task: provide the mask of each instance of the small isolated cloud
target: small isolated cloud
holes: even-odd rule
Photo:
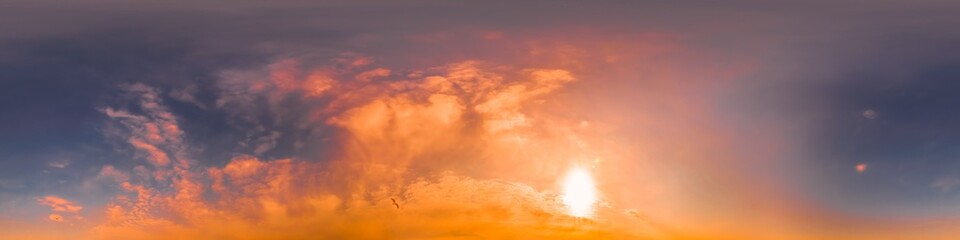
[[[870,119],[868,120],[873,120],[879,117],[879,112],[875,111],[877,110],[870,109],[866,109],[868,110],[864,110],[861,115],[865,118]]]
[[[49,206],[53,212],[48,217],[49,220],[56,222],[64,222],[65,218],[60,214],[68,214],[72,216],[78,220],[83,218],[79,213],[83,208],[83,207],[68,200],[57,196],[45,196],[45,197],[38,199],[39,204]]]
[[[860,163],[856,165],[855,168],[858,173],[862,173],[866,171],[868,167],[868,164],[864,163]]]
[[[38,200],[41,205],[45,205],[51,207],[52,210],[56,212],[77,213],[84,208],[66,199],[55,196],[46,196],[43,198]]]
[[[63,169],[70,165],[70,162],[67,160],[56,160],[58,161],[53,161],[49,163],[48,162],[48,166],[55,168]]]
[[[946,176],[942,176],[936,179],[931,183],[931,187],[939,190],[943,193],[948,193],[953,191],[956,187],[960,186],[960,177],[953,175],[948,175]]]
[[[63,222],[64,220],[63,216],[55,213],[53,214],[48,215],[48,219],[54,222]]]

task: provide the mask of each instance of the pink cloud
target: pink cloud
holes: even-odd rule
[[[60,197],[50,195],[42,198],[38,199],[39,205],[44,205],[50,207],[52,212],[48,217],[49,220],[56,222],[63,222],[67,220],[60,213],[66,214],[70,214],[73,218],[78,220],[83,219],[79,212],[83,209],[83,207],[68,200]]]
[[[38,200],[41,205],[45,205],[51,207],[52,210],[58,212],[76,213],[80,211],[83,207],[75,204],[65,199],[55,196],[46,196],[43,198]]]
[[[127,141],[134,147],[143,151],[147,153],[149,157],[148,158],[153,165],[158,166],[164,166],[169,165],[170,161],[166,153],[161,150],[153,145],[136,138],[131,138]]]

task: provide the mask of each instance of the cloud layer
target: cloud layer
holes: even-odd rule
[[[542,237],[609,237],[660,234],[654,231],[632,233],[610,225],[571,217],[550,182],[578,161],[593,161],[560,156],[577,156],[589,148],[576,133],[590,126],[583,121],[568,127],[538,114],[538,105],[576,78],[569,70],[500,66],[474,61],[457,62],[425,70],[396,71],[370,66],[366,57],[350,55],[332,60],[331,65],[307,66],[295,59],[283,59],[261,70],[226,71],[218,83],[221,93],[216,105],[240,118],[254,119],[261,110],[277,118],[287,118],[304,131],[316,128],[338,129],[325,144],[338,151],[308,159],[263,159],[250,155],[239,155],[221,167],[201,167],[189,158],[177,119],[159,98],[159,90],[139,83],[122,87],[140,102],[131,109],[104,108],[103,112],[122,127],[110,135],[125,140],[147,165],[138,165],[126,171],[107,165],[99,174],[115,181],[125,191],[106,207],[104,221],[93,228],[92,235],[107,238],[221,238],[280,239],[322,237],[362,239],[404,238],[418,239]],[[277,144],[258,140],[253,152],[259,154]],[[241,108],[264,103],[263,109]],[[279,135],[271,133],[266,141],[275,141]],[[300,143],[303,149],[316,142]],[[512,177],[522,173],[533,176]]]
[[[915,237],[950,239],[956,232],[956,165],[952,159],[956,115],[950,112],[957,59],[947,53],[957,49],[956,4],[949,2],[797,2],[674,3],[476,2],[454,4],[426,1],[396,3],[338,2],[122,3],[106,0],[84,3],[17,1],[0,8],[0,45],[0,75],[4,80],[0,97],[0,238],[195,239],[477,239],[531,238],[670,239],[893,239]],[[574,218],[563,202],[562,179],[571,168],[590,169],[600,199],[589,219]]]

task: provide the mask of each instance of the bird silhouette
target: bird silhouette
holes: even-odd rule
[[[394,206],[396,206],[397,209],[400,209],[400,206],[394,198],[390,198]]]

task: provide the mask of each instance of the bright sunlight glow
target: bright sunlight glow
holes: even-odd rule
[[[567,207],[571,215],[578,217],[589,217],[593,212],[593,206],[597,199],[595,186],[590,174],[587,170],[580,168],[575,168],[569,172],[564,181],[564,194],[562,198],[563,202]]]

